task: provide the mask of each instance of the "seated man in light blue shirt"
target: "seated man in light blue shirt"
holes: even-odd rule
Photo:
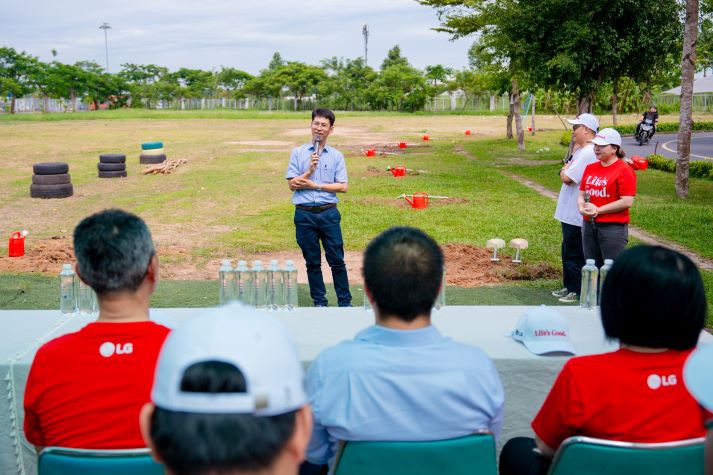
[[[430,313],[442,283],[444,256],[437,243],[419,229],[398,226],[385,231],[370,243],[364,254],[363,272],[366,293],[375,311],[376,324],[359,332],[353,340],[345,341],[320,353],[309,369],[306,385],[314,416],[314,427],[306,458],[313,464],[332,463],[340,440],[411,441],[449,439],[470,434],[480,430],[490,430],[497,438],[503,423],[504,392],[495,365],[480,349],[445,338],[430,322]]]

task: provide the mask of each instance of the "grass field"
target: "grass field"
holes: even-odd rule
[[[68,237],[79,220],[90,213],[113,205],[135,212],[148,221],[165,263],[211,265],[222,257],[249,258],[259,252],[296,251],[290,194],[283,177],[291,148],[307,140],[309,117],[306,113],[247,113],[232,111],[187,112],[134,110],[61,115],[0,116],[3,146],[0,150],[0,210],[2,232],[29,229],[28,246],[57,237]],[[343,229],[347,250],[360,251],[375,234],[395,224],[418,226],[434,236],[441,244],[460,243],[483,247],[486,239],[524,237],[531,243],[525,255],[528,262],[542,262],[559,268],[559,224],[552,218],[555,203],[501,173],[506,170],[558,190],[556,171],[564,150],[558,144],[563,128],[557,117],[537,116],[538,133],[535,137],[526,136],[527,152],[517,152],[514,142],[502,140],[504,117],[448,114],[430,115],[340,113],[330,142],[345,153],[350,178],[349,191],[342,199]],[[673,197],[673,176],[650,170],[639,174],[639,193],[631,221],[645,230],[679,242],[707,257],[713,257],[708,245],[713,229],[713,184],[691,180],[691,199],[681,203]],[[54,277],[12,273],[4,266],[0,263],[0,308],[45,308],[56,300],[41,295],[56,291]],[[451,303],[551,303],[546,294],[556,281],[539,281],[479,289],[454,289],[448,293]],[[28,197],[33,163],[43,161],[68,161],[76,195],[66,200],[35,200]],[[197,306],[215,303],[215,282],[188,281],[163,283],[153,303],[159,306]],[[169,158],[186,158],[189,163],[170,175],[141,175],[138,160],[140,142],[164,140]],[[95,177],[98,153],[127,153],[128,179],[102,180]],[[420,146],[423,132],[433,137],[425,146],[408,148],[402,156],[363,157],[360,152],[363,147],[406,140]],[[428,210],[416,211],[395,196],[420,191],[451,197],[445,202],[435,202]],[[384,168],[400,164],[426,173],[395,180]],[[712,301],[713,278],[705,273],[709,297]],[[6,240],[1,240],[0,253],[7,256]],[[473,129],[475,136],[465,137],[464,129]],[[634,122],[636,117],[622,117],[622,122]],[[551,151],[535,153],[545,146]]]

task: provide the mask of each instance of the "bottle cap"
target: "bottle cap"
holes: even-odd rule
[[[223,261],[222,259],[221,271],[224,270],[231,270],[232,268],[231,261],[228,259],[224,259]]]
[[[64,265],[63,263],[62,271],[72,271],[72,265],[69,263],[65,263]]]
[[[273,259],[271,260],[270,261],[270,270],[277,270],[279,269],[278,260],[274,259]]]
[[[609,265],[613,264],[613,260],[611,259],[605,259],[604,262],[604,264],[608,264]]]
[[[593,259],[587,259],[586,262],[587,265],[593,265],[595,264],[595,260]]]
[[[296,269],[295,268],[293,260],[286,260],[285,263],[284,270],[288,271],[292,271]]]
[[[237,264],[237,269],[240,270],[247,270],[247,261],[243,260],[239,260]]]
[[[253,261],[253,270],[263,270],[262,261],[260,260],[257,260]]]

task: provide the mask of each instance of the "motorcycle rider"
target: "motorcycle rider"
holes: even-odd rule
[[[659,115],[655,106],[651,106],[651,108],[647,111],[642,114],[642,119],[637,125],[636,129],[635,136],[638,136],[641,126],[646,120],[650,120],[653,127],[649,138],[653,137],[656,131],[656,123],[657,125]]]

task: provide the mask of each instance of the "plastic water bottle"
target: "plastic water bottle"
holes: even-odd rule
[[[283,275],[279,268],[278,260],[272,259],[270,262],[268,270],[268,308],[275,310],[279,309],[285,304],[284,300]]]
[[[587,259],[585,265],[582,269],[582,276],[580,298],[580,307],[583,308],[590,309],[596,307],[597,303],[597,293],[598,269],[595,264],[595,259]]]
[[[366,311],[372,311],[373,309],[370,301],[369,300],[366,290],[365,286],[363,289],[363,309]]]
[[[233,271],[231,261],[228,259],[224,259],[219,270],[219,289],[220,305],[225,305],[235,300],[235,274]]]
[[[612,259],[605,259],[604,262],[599,271],[599,283],[598,302],[601,306],[601,295],[605,279],[608,272],[611,268],[613,261]]]
[[[75,293],[76,279],[76,275],[73,270],[71,264],[67,263],[63,265],[62,270],[59,275],[60,295],[60,312],[65,315],[72,315],[76,310],[76,298]]]
[[[446,273],[444,268],[442,275],[442,281],[440,289],[435,302],[434,303],[434,309],[440,309],[446,305]]]
[[[266,308],[269,304],[268,300],[269,296],[268,291],[268,271],[263,266],[261,260],[255,260],[253,263],[252,272],[254,292],[253,295],[254,306],[257,308]]]
[[[253,286],[252,285],[252,274],[248,268],[246,260],[239,260],[235,271],[236,285],[236,296],[238,301],[248,306],[252,306],[253,302],[251,298]]]
[[[95,292],[92,288],[80,279],[77,279],[77,307],[79,314],[86,315],[94,315],[97,310],[97,301]]]
[[[298,293],[297,274],[297,270],[292,260],[286,260],[282,273],[283,277],[283,281],[282,283],[284,291],[283,292],[285,305],[283,306],[287,310],[292,310],[298,306]]]

